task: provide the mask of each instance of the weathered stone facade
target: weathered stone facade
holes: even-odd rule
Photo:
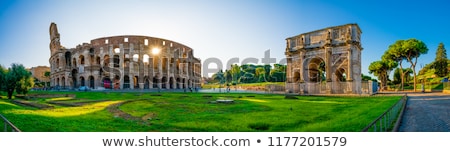
[[[286,39],[286,50],[285,54],[287,58],[287,72],[286,92],[305,94],[335,94],[346,93],[361,94],[361,53],[362,49],[360,36],[362,32],[357,24],[347,24],[345,25],[330,27],[302,34],[292,37]],[[325,68],[323,71],[321,67]]]
[[[87,86],[94,89],[104,88],[119,89],[149,89],[153,88],[166,89],[178,89],[200,87],[201,73],[201,61],[193,56],[193,49],[182,44],[169,40],[158,38],[143,36],[134,36],[130,35],[106,37],[95,39],[88,43],[84,43],[74,48],[67,49],[60,45],[60,36],[55,23],[51,23],[50,28],[50,46],[51,56],[49,60],[51,69],[51,74],[50,81],[52,87],[72,89],[82,86]]]
[[[33,77],[35,78],[40,82],[50,82],[50,78],[45,76],[45,72],[50,72],[50,67],[46,66],[36,66],[38,67],[33,67],[29,69]]]

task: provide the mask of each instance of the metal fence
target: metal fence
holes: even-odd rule
[[[359,83],[351,82],[310,82],[298,83],[286,84],[287,87],[289,92],[293,93],[308,94],[312,95],[319,94],[366,94],[370,95],[376,93],[377,91],[377,86],[376,82],[368,81],[363,81]],[[355,88],[360,88],[360,91],[359,89],[353,90]]]
[[[369,131],[378,132],[397,131],[400,124],[400,120],[403,114],[403,110],[405,109],[407,99],[407,95],[405,94],[401,99],[386,111],[371,123],[361,131],[363,132],[367,132]],[[395,124],[392,123],[396,122],[395,123]]]
[[[15,126],[2,115],[0,113],[0,117],[4,125],[4,127],[3,131],[6,132],[10,132],[8,131],[15,132],[20,132],[22,131]]]

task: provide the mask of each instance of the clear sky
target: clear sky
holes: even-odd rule
[[[385,0],[369,1],[345,0],[327,1],[323,0],[269,1],[258,1],[229,0],[223,1],[201,0],[129,0],[125,1],[113,0],[87,0],[41,1],[29,0],[21,1],[1,0],[0,5],[0,64],[7,67],[12,63],[20,63],[27,67],[43,65],[49,65],[49,26],[51,22],[55,22],[61,35],[61,44],[67,48],[72,48],[79,44],[101,37],[119,35],[143,35],[168,39],[187,45],[194,49],[194,55],[203,60],[213,57],[221,59],[225,67],[227,61],[232,58],[237,57],[241,60],[251,57],[260,59],[264,57],[264,52],[270,49],[270,55],[278,62],[284,57],[285,45],[285,38],[318,29],[350,23],[357,23],[362,30],[362,45],[364,49],[362,53],[362,72],[368,75],[367,68],[370,63],[379,59],[389,45],[400,39],[416,38],[425,42],[429,49],[429,53],[419,58],[418,67],[434,60],[437,45],[442,41],[450,51],[450,2],[446,0],[437,0],[417,1],[409,0],[401,1]]]

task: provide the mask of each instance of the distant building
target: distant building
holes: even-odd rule
[[[50,67],[46,66],[36,66],[38,67],[33,67],[28,70],[32,73],[32,76],[40,82],[50,82],[50,77],[46,77],[45,74],[45,72],[50,72]]]
[[[153,88],[166,89],[179,89],[193,87],[200,87],[201,79],[201,61],[193,56],[193,49],[185,45],[170,40],[145,36],[133,36],[129,35],[106,37],[95,39],[88,43],[84,43],[74,48],[67,49],[60,45],[60,36],[55,23],[51,23],[50,28],[50,46],[51,56],[49,60],[51,69],[51,86],[56,86],[70,89],[77,88],[81,86],[87,86],[94,89],[100,88],[123,89],[149,89]]]

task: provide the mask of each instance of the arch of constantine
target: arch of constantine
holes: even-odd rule
[[[51,23],[50,28],[50,46],[51,56],[49,60],[50,64],[51,74],[50,79],[52,87],[71,89],[77,88],[81,86],[86,86],[93,89],[105,88],[116,89],[148,89],[152,88],[165,89],[178,89],[200,87],[201,75],[201,61],[193,56],[193,49],[182,44],[169,40],[158,38],[143,36],[134,36],[130,35],[106,37],[95,39],[88,43],[84,43],[74,48],[69,49],[60,45],[60,36],[55,23]]]
[[[286,85],[286,91],[290,93],[309,94],[361,94],[361,53],[362,49],[360,36],[362,32],[357,24],[347,24],[345,25],[330,27],[302,34],[292,37],[286,38],[286,49],[285,54],[287,58],[287,69],[286,74],[287,78]]]

